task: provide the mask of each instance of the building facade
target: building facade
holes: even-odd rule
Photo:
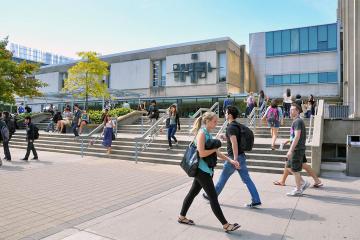
[[[257,84],[259,90],[264,90],[265,94],[270,97],[281,98],[286,89],[290,88],[293,95],[298,94],[305,96],[312,94],[317,97],[340,97],[341,93],[340,68],[340,59],[338,29],[338,23],[282,30],[275,31],[255,33],[250,34],[249,48],[249,52],[253,67]]]
[[[228,37],[222,38],[179,44],[133,51],[116,54],[101,56],[100,59],[109,63],[110,75],[105,80],[110,89],[124,90],[140,94],[145,97],[170,97],[220,95],[225,95],[229,93],[239,93],[252,91],[256,91],[256,83],[251,77],[251,71],[250,62],[244,45],[240,46]],[[35,77],[49,84],[43,90],[43,92],[59,92],[63,88],[68,69],[76,63],[74,62],[50,66],[43,66]]]
[[[343,102],[345,105],[349,105],[352,117],[356,118],[360,118],[360,1],[338,0],[338,17],[340,24],[340,39],[342,52],[341,53],[342,74],[343,82]]]
[[[12,52],[13,56],[13,60],[17,62],[26,61],[37,63],[39,63],[42,65],[60,64],[72,61],[73,59],[59,55],[47,52],[32,48],[27,47],[14,43],[9,43],[7,47],[8,50]]]

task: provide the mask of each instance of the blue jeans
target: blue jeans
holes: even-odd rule
[[[168,139],[169,147],[172,147],[171,138],[173,138],[176,143],[177,141],[177,140],[175,136],[175,134],[177,129],[177,125],[175,124],[170,124],[168,130],[168,137],[167,135]]]
[[[235,169],[235,168],[232,164],[227,161],[225,162],[223,170],[219,179],[215,187],[217,194],[219,195],[223,189],[226,183],[229,178],[234,172],[236,170],[237,170],[240,176],[242,180],[246,185],[251,195],[252,201],[252,203],[257,203],[261,202],[260,198],[255,185],[251,179],[249,175],[246,163],[246,159],[245,154],[240,154],[237,160],[239,161],[240,165],[240,169]]]

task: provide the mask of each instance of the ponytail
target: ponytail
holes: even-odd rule
[[[201,127],[202,121],[202,116],[198,117],[195,121],[191,130],[189,131],[192,132],[193,134],[197,134],[197,133]]]

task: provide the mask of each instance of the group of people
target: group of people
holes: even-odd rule
[[[71,128],[73,132],[76,137],[83,133],[83,129],[90,121],[89,116],[86,111],[87,110],[81,110],[78,105],[79,104],[75,104],[74,107],[74,112],[71,112],[71,109],[69,105],[65,107],[63,113],[59,111],[54,112],[52,108],[48,110],[53,114],[50,122],[47,127],[48,128],[44,131],[50,132],[48,131],[52,130],[52,132],[66,133],[66,127],[71,127]]]
[[[181,210],[178,219],[178,223],[193,225],[194,221],[187,217],[187,213],[195,197],[200,193],[202,188],[205,192],[202,197],[210,201],[210,205],[213,212],[223,227],[224,231],[228,232],[236,230],[241,226],[237,223],[230,224],[225,217],[218,202],[218,198],[226,183],[230,176],[236,171],[239,173],[241,179],[247,187],[251,197],[251,202],[244,206],[254,209],[262,204],[258,191],[248,172],[246,161],[246,156],[240,145],[241,135],[239,124],[236,120],[239,116],[239,110],[230,104],[226,106],[225,113],[225,117],[228,122],[225,139],[227,143],[227,155],[222,154],[219,150],[220,146],[212,148],[207,148],[208,141],[212,139],[211,131],[217,126],[218,116],[212,112],[207,112],[196,120],[192,130],[195,135],[194,143],[197,148],[199,159],[199,163],[197,173],[194,178],[193,183],[183,202]],[[286,158],[283,175],[280,180],[274,182],[275,185],[284,186],[287,178],[290,173],[294,175],[296,186],[293,190],[287,193],[288,196],[301,196],[306,189],[310,186],[310,183],[303,178],[300,173],[303,167],[314,180],[313,188],[324,186],[310,166],[306,164],[306,130],[304,120],[299,116],[303,109],[295,102],[291,102],[289,108],[289,117],[293,120],[290,130],[290,147],[286,154]],[[277,106],[275,98],[266,110],[264,117],[275,134],[276,128],[279,128],[281,121],[284,117],[281,108]],[[212,180],[214,173],[214,166],[209,164],[207,158],[213,154],[219,159],[225,161],[223,169],[216,184]],[[267,101],[263,93],[259,106],[263,105],[262,101]],[[272,138],[272,149],[274,149],[276,139]]]
[[[9,161],[9,163],[12,159],[9,147],[9,143],[13,135],[16,131],[16,120],[11,116],[9,112],[0,113],[0,139],[2,143],[4,151],[4,160]],[[38,129],[31,123],[31,119],[30,115],[25,117],[26,136],[27,148],[25,156],[20,160],[27,161],[29,157],[31,150],[33,154],[32,160],[38,160],[38,156],[34,144],[34,142],[37,137],[38,133]],[[0,157],[0,166],[2,165],[2,161]]]

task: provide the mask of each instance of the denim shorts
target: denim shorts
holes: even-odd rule
[[[268,123],[268,127],[272,127],[279,128],[280,126],[280,121],[275,121],[274,125],[273,126],[268,120],[267,125]]]

